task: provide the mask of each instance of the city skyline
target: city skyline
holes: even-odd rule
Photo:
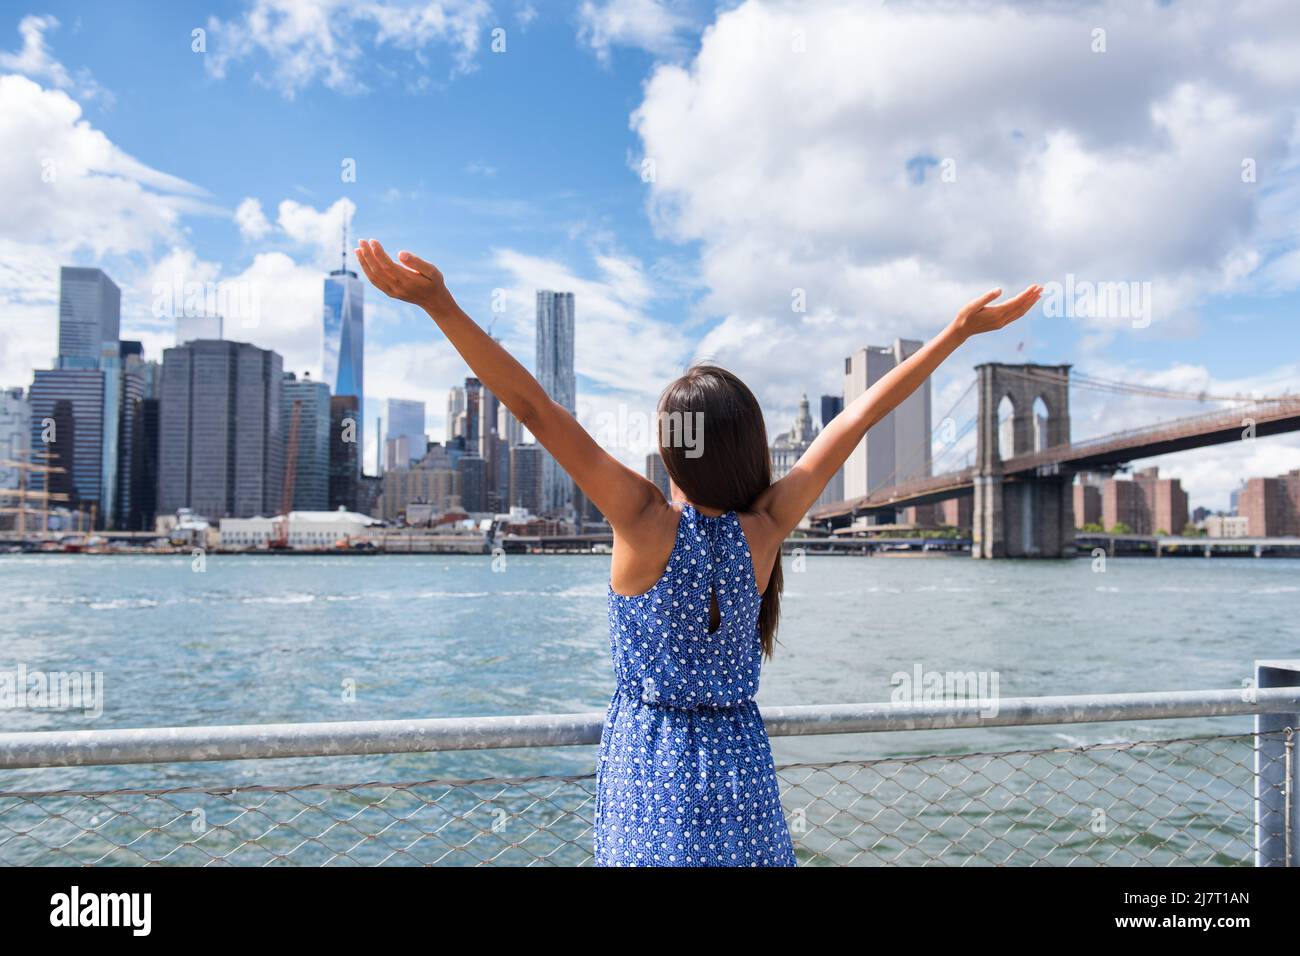
[[[839,360],[864,343],[927,338],[964,300],[990,285],[1045,280],[1067,288],[1150,283],[1150,294],[1132,315],[1080,310],[1074,298],[1030,319],[1012,340],[985,343],[934,376],[934,404],[946,409],[980,360],[1072,362],[1094,374],[1194,392],[1275,394],[1298,389],[1300,361],[1270,344],[1288,341],[1297,297],[1294,128],[1300,80],[1274,70],[1291,37],[1264,8],[1194,17],[1179,5],[1001,8],[1017,29],[990,33],[993,15],[916,13],[923,33],[937,43],[980,37],[1014,52],[1007,110],[988,127],[970,98],[993,66],[970,63],[971,83],[923,70],[881,41],[905,15],[887,6],[804,16],[746,1],[724,11],[690,3],[639,33],[595,3],[567,9],[461,11],[455,29],[418,31],[403,48],[350,7],[310,27],[275,16],[259,21],[248,2],[216,2],[209,17],[169,8],[144,21],[57,1],[0,15],[0,94],[15,203],[0,229],[15,265],[0,284],[4,344],[0,386],[19,386],[55,352],[58,266],[102,267],[121,283],[123,335],[158,357],[175,330],[153,307],[156,287],[179,280],[256,292],[257,315],[227,317],[226,336],[280,352],[287,366],[326,380],[312,330],[320,326],[320,274],[336,267],[342,224],[436,261],[469,311],[525,361],[532,350],[534,290],[569,288],[585,303],[575,358],[578,410],[585,421],[623,407],[651,411],[658,391],[693,358],[711,358],[743,375],[764,403],[773,435],[795,414],[800,393],[833,394]],[[375,463],[374,421],[388,398],[414,398],[435,409],[465,370],[417,310],[380,300],[368,303],[362,461]],[[1292,436],[1159,459],[1200,500],[1222,508],[1241,479],[1300,466],[1300,440]],[[1103,434],[1197,408],[1088,399],[1073,408],[1076,435]],[[779,37],[798,25],[817,61],[847,78],[832,90],[792,64],[784,47],[746,58],[747,36]],[[1147,81],[1122,97],[1096,79],[1098,57]],[[794,152],[752,132],[793,123],[805,148]],[[1098,9],[1118,42],[1099,55],[1086,42]],[[1031,91],[1044,71],[1055,77],[1051,111]],[[150,49],[150,70],[111,54],[122,47]],[[908,104],[940,93],[953,109],[929,113]],[[259,146],[255,165],[230,140],[229,129]],[[732,98],[723,122],[703,107],[722,94]],[[507,31],[506,51],[488,46],[489,25]],[[995,223],[981,215],[988,201],[1010,211]],[[638,468],[647,449],[626,447],[619,455]],[[172,149],[177,127],[192,135],[191,150]],[[492,137],[483,136],[483,102],[493,104]],[[339,134],[340,130],[382,129],[379,139]],[[1041,206],[1024,209],[1015,196],[1042,195]],[[726,181],[712,173],[718,156],[728,156]],[[439,129],[403,119],[437,114]],[[725,184],[766,182],[760,194]],[[1151,37],[1179,38],[1172,54]],[[1221,104],[1213,120],[1197,103]]]

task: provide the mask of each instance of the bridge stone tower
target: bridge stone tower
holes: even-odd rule
[[[1005,473],[999,430],[999,408],[1005,398],[1011,404],[1009,459],[1070,442],[1069,393],[1069,365],[1008,364],[990,363],[977,366],[979,398],[978,441],[974,489],[972,557],[981,558],[1063,557],[1074,554],[1073,476],[1050,469]],[[1035,400],[1041,400],[1047,411],[1044,429],[1035,419]]]

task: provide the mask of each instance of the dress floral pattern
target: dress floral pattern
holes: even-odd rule
[[[662,578],[643,595],[624,596],[608,590],[611,655],[617,685],[609,706],[600,744],[596,794],[595,861],[598,866],[794,866],[795,858],[783,812],[767,734],[754,698],[759,686],[761,650],[758,622],[761,599],[755,584],[751,555],[736,513],[707,517],[684,503],[672,553]],[[716,631],[709,631],[711,597],[716,597],[721,620]]]

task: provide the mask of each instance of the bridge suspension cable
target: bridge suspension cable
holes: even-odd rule
[[[1094,375],[1072,369],[1068,377],[1070,386],[1094,391],[1198,402],[1269,403],[1292,401],[1298,396],[1294,393],[1277,396],[1258,396],[1246,394],[1222,395],[1206,391],[1187,391],[1130,383]],[[1044,369],[1030,368],[1012,372],[1042,382],[1055,382],[1059,380],[1058,374]]]

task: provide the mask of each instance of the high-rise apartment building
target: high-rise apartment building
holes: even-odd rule
[[[1132,480],[1108,479],[1104,481],[1101,491],[1102,526],[1109,531],[1119,524],[1126,526],[1132,534],[1181,534],[1188,521],[1188,497],[1181,487],[1180,479],[1162,479],[1156,466],[1136,471]]]
[[[1246,519],[1249,535],[1254,537],[1295,536],[1300,535],[1300,469],[1295,469],[1283,475],[1267,478],[1262,477],[1249,479],[1240,493],[1237,504],[1237,513]]]
[[[277,353],[245,343],[199,340],[164,351],[160,425],[159,510],[165,513],[187,507],[210,519],[276,514],[280,507],[285,465],[281,410],[282,388],[282,359]]]

